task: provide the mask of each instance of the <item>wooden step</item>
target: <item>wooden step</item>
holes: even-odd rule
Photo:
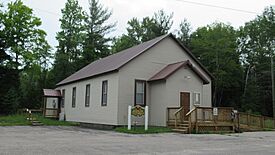
[[[45,124],[41,123],[32,123],[32,126],[43,126]]]
[[[37,121],[32,121],[31,124],[32,122],[32,126],[40,126],[45,125],[41,122],[36,120]]]
[[[177,129],[184,129],[188,130],[189,128],[190,127],[178,126],[177,125]]]
[[[183,126],[188,127],[190,125],[188,124],[184,124],[180,123],[182,124],[177,124],[177,126]]]
[[[172,131],[180,133],[185,133],[183,134],[187,133],[187,130],[183,129],[177,129],[179,128],[175,129],[172,129]]]

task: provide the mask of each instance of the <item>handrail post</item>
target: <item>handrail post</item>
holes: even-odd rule
[[[175,128],[177,128],[177,115],[175,113]]]
[[[196,129],[196,133],[198,133],[198,127],[197,116],[198,118],[197,113],[197,107],[195,110],[195,119]]]
[[[192,122],[191,117],[191,113],[188,118],[189,124],[189,131],[187,132],[191,133],[192,127],[192,125],[191,120]]]

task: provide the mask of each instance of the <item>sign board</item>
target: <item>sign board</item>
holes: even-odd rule
[[[128,106],[128,130],[131,130],[131,117],[132,115],[138,117],[144,116],[145,114],[144,120],[145,118],[145,130],[148,130],[148,106],[145,106],[145,108],[140,106],[136,106],[132,108],[131,106]]]
[[[131,110],[131,114],[134,116],[139,117],[144,116],[145,112],[145,108],[142,107],[138,105],[136,106],[134,106]]]
[[[213,108],[213,115],[216,116],[218,115],[218,108],[214,107],[216,108]]]

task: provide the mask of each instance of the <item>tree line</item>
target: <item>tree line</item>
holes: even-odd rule
[[[42,101],[42,88],[54,88],[55,84],[91,62],[115,53],[162,35],[172,32],[182,43],[190,49],[193,53],[212,74],[215,77],[212,85],[213,95],[213,106],[232,106],[241,111],[245,111],[272,116],[271,65],[271,59],[275,50],[275,21],[274,6],[266,7],[261,14],[256,16],[253,20],[246,22],[244,26],[235,28],[228,24],[217,22],[204,26],[200,27],[193,31],[190,23],[184,17],[177,30],[172,30],[173,20],[173,13],[167,13],[162,10],[156,11],[153,16],[147,16],[140,19],[135,17],[129,20],[127,24],[126,33],[116,37],[110,37],[110,33],[115,31],[116,23],[110,23],[108,19],[112,16],[112,11],[101,4],[96,0],[89,0],[89,10],[85,12],[79,4],[77,0],[67,0],[65,7],[61,10],[62,16],[60,19],[60,31],[56,34],[56,38],[58,45],[54,48],[50,47],[46,39],[46,32],[40,28],[42,23],[40,19],[33,14],[33,10],[25,5],[21,0],[17,0],[14,2],[10,2],[6,7],[0,6],[0,110],[0,114],[7,114],[15,112],[19,108],[40,108]]]

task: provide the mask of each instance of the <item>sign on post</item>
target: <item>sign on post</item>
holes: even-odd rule
[[[148,130],[148,106],[145,106],[145,108],[138,105],[136,107],[135,105],[132,109],[132,106],[128,106],[128,130],[131,130],[131,117],[132,115],[137,117],[141,117],[145,115],[145,130]]]

